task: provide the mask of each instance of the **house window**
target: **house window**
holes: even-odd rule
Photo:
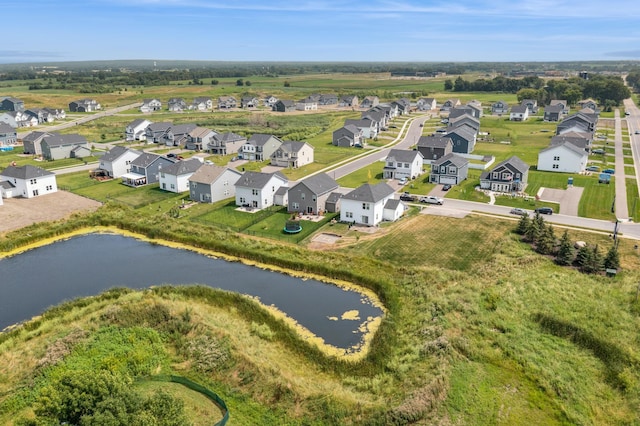
[[[52,189],[52,185],[47,185],[46,188],[47,191],[51,191]]]
[[[394,162],[390,161],[388,163],[387,161],[387,166],[392,167],[393,167],[393,163]]]
[[[511,178],[511,174],[507,172],[503,172],[502,175],[502,180],[509,180]]]
[[[171,189],[175,189],[175,185],[173,184],[170,185]]]
[[[252,189],[252,195],[259,195],[258,190],[256,189]]]
[[[411,167],[410,166],[410,164],[408,163],[404,163],[404,167],[407,168]]]
[[[452,166],[450,166],[448,170],[448,173],[451,174],[456,174],[456,167]]]
[[[195,182],[191,182],[191,187],[195,189],[197,187],[197,183]]]
[[[397,162],[396,165],[397,168],[401,168],[402,167],[402,163],[401,162]]]
[[[345,215],[346,218],[353,218],[353,213],[351,212],[346,212]]]
[[[559,167],[559,165],[557,164],[553,164],[552,167],[554,169],[558,169]]]
[[[365,210],[370,210],[370,204],[368,203],[362,203],[362,209]]]
[[[497,172],[493,172],[492,174],[492,178],[495,180],[497,180],[499,177],[499,173]]]
[[[229,190],[225,190],[224,193],[225,196],[231,195],[230,194]]]
[[[223,186],[228,186],[228,181],[224,181],[223,184]]]
[[[35,184],[37,183],[37,179],[31,179],[30,182],[30,184]]]
[[[292,205],[292,210],[298,210],[299,208],[299,203],[293,202]]]
[[[241,204],[245,204],[246,203],[246,199],[244,197],[240,197],[239,200]]]
[[[39,195],[39,191],[36,189],[34,190],[33,191],[33,196],[37,196]]]
[[[302,194],[301,192],[301,199],[304,200],[305,200],[306,195],[305,195],[304,191]]]
[[[559,161],[560,159],[560,157],[558,156],[554,156],[553,160],[555,161]]]
[[[440,169],[440,173],[442,174],[446,173],[446,166],[441,166]]]

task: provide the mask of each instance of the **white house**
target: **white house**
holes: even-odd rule
[[[118,178],[131,171],[131,162],[137,158],[142,152],[120,146],[114,146],[101,157],[98,169],[106,171],[107,175],[113,178]]]
[[[248,172],[244,173],[242,177],[235,183],[236,199],[236,205],[244,207],[263,209],[274,205],[275,195],[278,189],[283,186],[288,186],[288,181],[286,177],[278,172],[274,173]]]
[[[525,105],[514,105],[511,109],[509,117],[510,121],[525,121],[528,119],[529,115],[529,110],[527,106]]]
[[[538,156],[537,170],[547,171],[571,173],[579,173],[584,171],[588,161],[588,154],[586,150],[569,142],[565,142],[557,145],[552,145],[540,151]]]
[[[54,173],[41,168],[29,165],[23,166],[9,166],[0,173],[0,187],[2,191],[2,197],[5,198],[19,197],[30,198],[47,194],[57,192],[57,186],[56,177]]]
[[[366,184],[359,187],[342,197],[341,202],[340,218],[341,222],[353,223],[371,226],[377,226],[384,218],[384,211],[386,203],[393,198],[394,193],[394,189],[387,184],[383,182],[376,185]]]
[[[392,198],[387,200],[384,206],[383,213],[383,220],[392,222],[398,220],[405,212],[409,208],[401,200]]]
[[[153,123],[149,120],[143,119],[136,119],[127,125],[125,129],[125,141],[132,141],[139,140],[141,141],[146,140],[146,128]]]
[[[203,164],[200,158],[193,158],[188,160],[183,160],[164,166],[159,169],[159,187],[163,190],[177,193],[186,192],[190,190],[189,179]]]
[[[386,179],[399,179],[404,178],[411,179],[415,179],[421,174],[424,161],[424,157],[420,151],[415,150],[391,149],[385,160],[385,165],[383,171],[383,177]]]

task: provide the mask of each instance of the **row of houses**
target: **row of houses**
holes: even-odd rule
[[[46,160],[57,160],[67,158],[84,158],[92,155],[91,146],[85,137],[77,134],[61,134],[54,132],[48,132],[34,131],[25,136],[22,140],[24,153],[36,156],[40,156]]]
[[[64,109],[52,108],[30,108],[26,109],[23,101],[17,98],[9,97],[0,98],[0,123],[4,123],[16,128],[33,127],[42,124],[47,123],[66,118],[66,113]]]

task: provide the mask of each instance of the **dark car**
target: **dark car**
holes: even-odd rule
[[[603,154],[605,153],[604,149],[592,149],[591,153],[592,152],[594,154]]]
[[[610,174],[615,174],[615,170],[613,169],[605,169],[601,172],[603,173]]]
[[[166,156],[169,158],[175,158],[176,156],[176,154],[172,153],[168,153]]]
[[[444,184],[442,188],[443,191],[447,191],[451,189],[452,186],[449,184]]]
[[[553,213],[553,209],[549,207],[540,207],[535,209],[535,212],[541,214],[552,215]]]
[[[400,200],[403,201],[413,202],[416,201],[416,197],[406,192],[400,195]]]

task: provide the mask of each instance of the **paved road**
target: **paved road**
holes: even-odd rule
[[[625,109],[629,114],[626,119],[628,128],[630,135],[630,142],[632,154],[635,166],[635,178],[639,189],[640,187],[640,134],[635,134],[636,131],[640,131],[640,110],[631,99],[626,99],[624,102]],[[637,197],[636,199],[628,201],[632,208],[635,207]]]
[[[626,190],[626,181],[624,161],[621,119],[619,109],[615,109],[615,134],[614,138],[615,156],[615,205],[615,213],[617,218],[622,221],[628,221],[629,217],[629,213]]]

